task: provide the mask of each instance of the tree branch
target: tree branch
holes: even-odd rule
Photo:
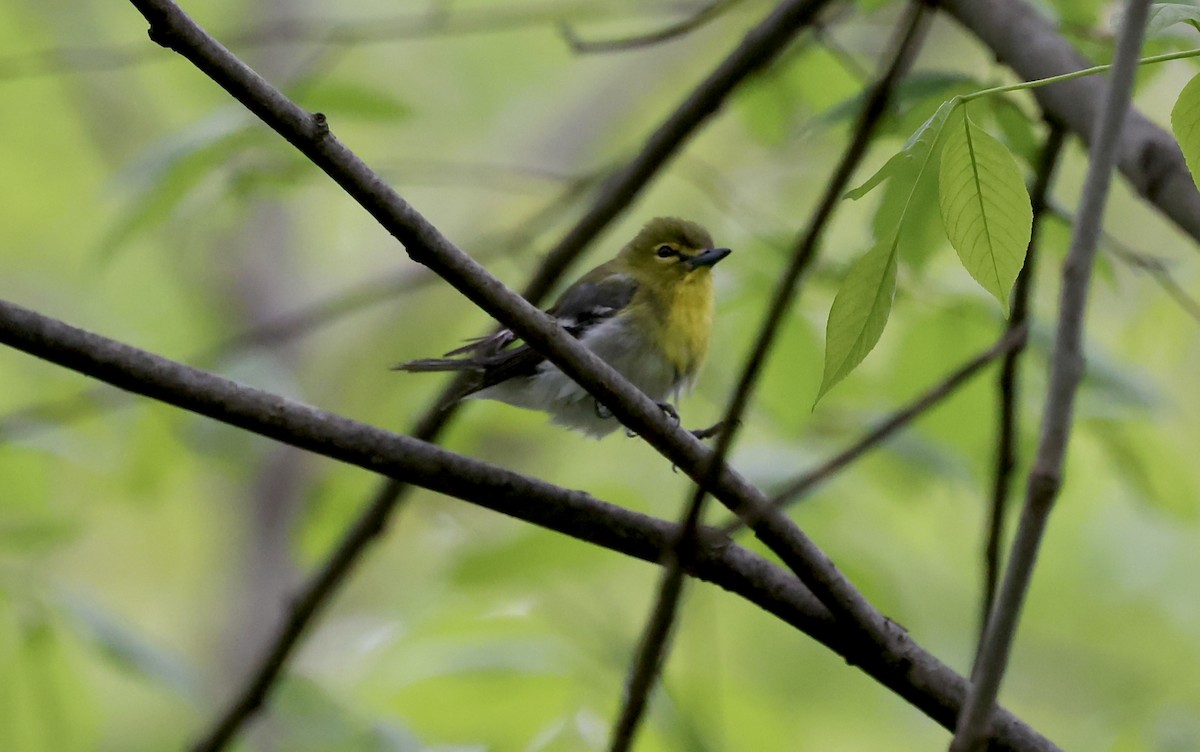
[[[656,601],[643,633],[630,673],[625,699],[613,732],[610,748],[611,752],[628,752],[667,653],[667,644],[677,613],[683,586],[684,565],[698,544],[696,537],[703,514],[707,488],[725,461],[758,378],[786,313],[790,309],[801,276],[815,258],[819,241],[843,196],[847,184],[865,153],[878,122],[885,113],[895,84],[911,64],[923,38],[925,0],[915,0],[910,4],[908,16],[898,27],[892,51],[884,59],[889,61],[885,71],[869,90],[849,144],[806,230],[798,241],[790,263],[776,289],[722,421],[717,443],[706,467],[704,480],[698,483],[682,517],[679,538],[665,559]]]
[[[1121,132],[1126,121],[1150,0],[1129,0],[1116,52],[1112,78],[1096,128],[1097,132],[1082,193],[1078,220],[1063,271],[1057,334],[1037,456],[1029,476],[1023,513],[1002,587],[984,633],[972,675],[973,682],[951,746],[952,752],[973,752],[982,748],[988,735],[988,723],[996,699],[1046,523],[1060,487],[1072,422],[1075,393],[1084,373],[1083,332],[1089,283]]]
[[[1050,22],[1025,0],[942,0],[941,6],[974,34],[1024,80],[1033,80],[1071,72],[1091,65],[1053,27]],[[1171,135],[1148,120],[1135,109],[1129,108],[1120,139],[1115,145],[1118,168],[1137,192],[1195,240],[1200,241],[1200,195],[1187,169],[1177,142]],[[1032,93],[1048,117],[1061,123],[1090,146],[1099,143],[1098,118],[1107,88],[1105,77],[1092,76],[1036,89]]]
[[[773,60],[794,36],[812,21],[828,0],[791,0],[780,5],[742,41],[649,138],[632,162],[603,185],[591,208],[552,250],[524,292],[526,300],[538,304],[588,244],[618,215],[691,136],[745,78]],[[371,502],[345,535],[335,554],[301,592],[291,628],[280,633],[247,685],[222,714],[209,738],[202,742],[201,750],[218,750],[259,707],[306,626],[311,621],[324,597],[328,597],[348,574],[364,550],[381,533],[404,490],[403,482],[390,480],[382,484]],[[415,437],[433,441],[455,413],[455,408],[445,409],[440,398],[413,429]],[[212,41],[208,66],[231,66],[245,78],[245,73],[226,58],[233,58]],[[171,11],[186,20],[171,4],[148,4],[150,12]],[[445,388],[443,395],[457,389],[456,380]],[[251,90],[259,91],[259,82],[250,78]],[[205,35],[197,29],[192,33],[205,43]],[[251,96],[243,82],[244,96]]]
[[[267,393],[82,330],[8,302],[0,301],[0,343],[124,389],[290,445],[456,498],[651,563],[659,561],[678,536],[678,526],[597,499],[584,492],[569,490],[275,395]],[[706,530],[687,565],[687,572],[741,596],[835,651],[949,729],[967,691],[967,681],[904,635],[882,653],[848,638],[846,629],[791,573],[734,544],[716,530]],[[998,711],[995,721],[998,749],[1028,752],[1054,752],[1058,748],[1007,711]]]
[[[1016,467],[1018,364],[1026,343],[1023,339],[1005,354],[997,384],[999,417],[996,440],[997,444],[991,503],[987,522],[984,549],[984,584],[981,600],[980,643],[994,600],[1001,569],[1000,552],[1012,475]],[[1049,124],[1049,132],[1041,154],[1030,196],[1033,220],[1032,234],[1023,265],[1014,285],[1010,315],[1006,328],[1007,332],[1027,328],[1029,299],[1033,285],[1037,243],[1043,219],[1048,208],[1048,196],[1065,137],[1063,127],[1052,120]]]

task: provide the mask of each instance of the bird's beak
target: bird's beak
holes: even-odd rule
[[[711,267],[729,255],[732,251],[728,248],[715,248],[706,250],[695,256],[688,259],[685,263],[692,269],[703,267]]]

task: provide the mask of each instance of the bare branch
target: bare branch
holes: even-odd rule
[[[1075,71],[1090,65],[1054,28],[1050,22],[1025,0],[943,0],[941,6],[972,32],[1023,79],[1032,80]],[[1195,240],[1200,241],[1200,195],[1188,171],[1177,142],[1170,134],[1152,123],[1135,109],[1129,108],[1120,140],[1115,144],[1118,168],[1137,192]],[[1035,89],[1033,94],[1048,117],[1059,122],[1089,145],[1099,142],[1098,119],[1107,87],[1104,78],[1093,76]]]
[[[392,477],[399,483],[412,483],[468,502],[651,563],[659,561],[679,536],[679,526],[551,484],[237,383],[82,330],[8,302],[0,301],[0,343],[116,386],[311,452]],[[734,544],[717,531],[706,529],[686,566],[688,573],[738,594],[835,651],[949,729],[967,689],[967,681],[904,635],[881,653],[850,638],[845,627],[790,573]],[[1055,752],[1057,747],[1003,709],[995,718],[998,749],[1028,752]],[[300,619],[287,628],[304,628]],[[363,525],[363,535],[375,535]]]
[[[684,565],[698,543],[696,537],[703,514],[707,487],[712,483],[725,461],[756,383],[785,315],[790,308],[801,276],[815,258],[819,241],[867,147],[878,123],[885,113],[895,84],[911,64],[923,39],[925,0],[913,0],[908,15],[897,30],[894,48],[884,59],[888,61],[886,70],[869,90],[850,142],[806,230],[799,238],[790,263],[776,289],[722,421],[716,446],[706,465],[704,479],[698,483],[681,519],[680,538],[666,558],[655,605],[646,626],[631,670],[626,695],[613,733],[610,749],[614,752],[628,752],[667,652],[667,644],[682,592]]]
[[[1047,520],[1059,491],[1072,422],[1075,393],[1084,373],[1082,342],[1089,284],[1122,127],[1126,121],[1150,0],[1130,0],[1116,51],[1110,84],[1099,118],[1071,246],[1063,268],[1058,325],[1038,452],[1028,480],[1025,505],[1004,580],[985,631],[972,674],[973,682],[951,746],[952,752],[974,752],[983,748],[989,735],[988,727]]]
[[[981,600],[980,643],[995,597],[1001,569],[1000,552],[1012,475],[1016,467],[1018,364],[1025,345],[1023,340],[1005,354],[997,384],[999,404],[998,414],[996,462],[993,478],[992,501],[987,522],[984,550],[984,584]],[[1033,284],[1038,236],[1048,205],[1048,196],[1065,137],[1064,128],[1051,121],[1048,135],[1040,157],[1030,197],[1033,220],[1032,234],[1023,265],[1014,285],[1007,332],[1027,328],[1029,300]]]

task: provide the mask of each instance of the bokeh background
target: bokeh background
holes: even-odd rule
[[[0,296],[107,336],[396,431],[407,431],[444,384],[439,376],[390,373],[392,362],[438,354],[489,328],[487,317],[421,268],[352,200],[185,61],[146,40],[144,19],[126,2],[10,0],[0,7]],[[196,739],[244,677],[291,594],[370,499],[378,478],[100,385],[14,351],[0,351],[0,750],[175,750]],[[772,6],[761,0],[731,2],[713,21],[671,42],[623,52],[579,54],[568,46],[562,24],[585,39],[618,38],[668,25],[701,7],[688,2],[206,0],[183,8],[305,107],[327,113],[334,132],[456,243],[517,289],[594,195],[596,188]],[[1089,369],[1077,415],[1065,491],[1053,516],[1001,699],[1064,749],[1171,752],[1200,749],[1200,427],[1200,309],[1198,248],[1117,182],[1088,318]],[[657,577],[655,568],[431,493],[416,493],[311,633],[266,716],[239,743],[245,750],[602,750]],[[802,35],[773,68],[744,85],[567,276],[608,258],[649,217],[671,213],[704,222],[736,254],[720,266],[714,357],[680,411],[690,426],[718,418],[789,251],[845,142],[855,103],[886,45],[901,2],[838,4],[821,34]],[[795,518],[884,612],[957,670],[968,670],[978,624],[983,539],[995,444],[995,367],[794,509]],[[895,310],[878,348],[817,406],[826,313],[846,267],[870,246],[876,195],[843,204],[768,364],[731,462],[765,489],[780,487],[937,381],[1001,334],[1005,312],[968,277],[941,236],[934,195],[922,194],[920,252],[902,260]],[[945,746],[946,731],[817,644],[734,597],[704,584],[690,588],[676,644],[639,750],[927,750]],[[598,442],[550,426],[540,414],[471,403],[444,437],[447,447],[657,516],[677,517],[690,485],[651,449],[619,434]],[[1012,79],[964,30],[940,16],[861,177],[883,162],[944,98]],[[1035,442],[1067,224],[1051,219],[1041,238],[1031,345],[1020,374],[1022,474]],[[1111,53],[1110,5],[1085,0],[1038,3],[1082,50],[1101,61]],[[1028,165],[1044,133],[1030,98],[1017,96],[979,116]],[[1160,124],[1196,65],[1184,60],[1144,70],[1135,104]],[[1072,211],[1087,155],[1071,141],[1053,197]],[[1183,32],[1149,44],[1147,52],[1200,45]]]

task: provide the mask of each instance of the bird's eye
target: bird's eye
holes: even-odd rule
[[[677,255],[677,251],[669,245],[662,245],[657,248],[656,255],[660,258],[666,258]]]

